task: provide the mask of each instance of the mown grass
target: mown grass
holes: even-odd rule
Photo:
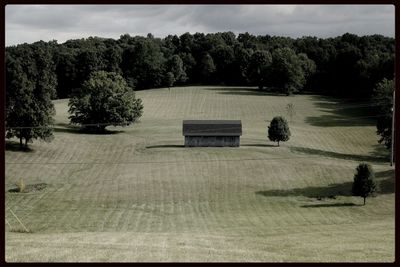
[[[27,184],[48,184],[43,190],[23,194],[6,192],[6,203],[30,230],[30,234],[16,233],[6,227],[6,261],[266,261],[270,262],[293,261],[301,262],[360,261],[394,261],[394,170],[385,160],[388,152],[378,146],[374,125],[369,118],[353,119],[361,116],[354,104],[312,95],[280,96],[261,94],[251,88],[191,87],[137,91],[144,104],[144,114],[139,124],[127,127],[107,127],[118,134],[93,135],[82,132],[68,125],[67,100],[55,100],[57,113],[55,139],[52,143],[34,142],[29,153],[15,150],[6,150],[6,190],[22,177]],[[242,119],[243,133],[240,148],[183,148],[182,119]],[[352,197],[349,193],[355,168],[361,160],[371,163],[376,171],[380,191],[363,206],[361,198]],[[274,115],[284,115],[287,103],[294,103],[296,114],[290,124],[292,138],[278,148],[267,140],[266,127]],[[7,210],[6,217],[11,226],[17,224]]]

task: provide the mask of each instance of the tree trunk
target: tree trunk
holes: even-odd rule
[[[279,140],[278,142],[278,148],[279,146]]]
[[[23,148],[22,137],[20,137],[20,149],[22,149]]]
[[[364,207],[366,202],[366,197],[364,197],[364,205],[363,203]]]
[[[26,137],[25,139],[25,147],[26,149],[28,147],[27,142],[28,144],[28,139]]]

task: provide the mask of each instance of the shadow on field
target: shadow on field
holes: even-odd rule
[[[253,95],[257,96],[261,95],[276,96],[286,96],[286,94],[276,93],[278,92],[272,92],[264,90],[260,90],[256,88],[241,87],[235,88],[220,88],[216,87],[218,88],[207,88],[207,90],[218,91],[220,91],[219,94],[232,95],[239,95],[248,96]]]
[[[314,155],[318,156],[335,158],[340,159],[359,161],[380,162],[389,162],[389,158],[386,156],[384,156],[380,153],[374,153],[374,155],[367,155],[347,154],[334,152],[316,149],[301,147],[290,147],[291,152],[296,153]]]
[[[281,196],[279,197],[288,196],[303,196],[313,198],[318,197],[341,196],[351,196],[351,192],[352,182],[348,182],[340,184],[332,184],[327,186],[315,187],[296,188],[287,190],[277,190],[257,191],[256,194],[268,197]]]
[[[182,145],[154,145],[152,146],[146,146],[147,149],[158,148],[183,148],[186,146]]]
[[[299,207],[306,208],[313,208],[330,207],[340,207],[357,206],[361,206],[363,205],[359,205],[352,203],[332,203],[328,204],[321,204],[307,205],[303,205]]]
[[[395,192],[395,171],[394,169],[392,170],[377,172],[376,171],[375,175],[378,185],[378,193],[385,194],[390,194]]]
[[[33,148],[32,150],[29,146],[27,147],[22,147],[21,149],[19,142],[11,141],[5,141],[5,150],[8,151],[26,152],[33,152]]]
[[[390,162],[390,150],[387,149],[384,145],[380,144],[375,144],[377,145],[373,145],[374,149],[374,152],[373,150],[372,155],[377,156],[375,157],[380,157],[388,159],[387,160],[387,162]]]
[[[64,133],[79,134],[98,135],[109,135],[122,133],[124,131],[112,131],[105,129],[105,130],[101,132],[97,132],[89,131],[87,129],[79,127],[64,123],[59,123],[55,125],[61,127],[56,127],[54,128],[54,132]]]
[[[278,147],[277,145],[265,144],[240,144],[240,146],[245,147]]]
[[[346,126],[372,126],[376,125],[376,121],[374,117],[369,116],[375,116],[374,111],[371,104],[367,102],[358,102],[346,100],[342,100],[336,99],[330,97],[322,96],[317,96],[313,95],[311,99],[315,100],[314,105],[322,111],[330,113],[330,114],[323,115],[316,117],[306,117],[305,122],[314,126],[323,127]]]
[[[313,198],[335,198],[335,196],[350,196],[352,195],[351,191],[353,182],[353,177],[349,177],[350,182],[331,184],[327,186],[313,187],[296,188],[287,190],[272,190],[260,191],[254,192],[258,195],[261,195],[266,197],[270,197],[299,196],[303,196]],[[389,171],[376,172],[375,176],[377,184],[377,194],[389,194],[394,193],[395,187],[394,170],[387,170]]]

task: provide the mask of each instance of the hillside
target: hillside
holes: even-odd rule
[[[225,87],[176,87],[170,89],[155,89],[137,92],[137,96],[143,100],[144,113],[139,123],[128,127],[108,127],[109,134],[93,135],[85,134],[68,125],[67,100],[55,100],[56,117],[55,139],[50,143],[36,141],[31,145],[32,151],[22,152],[11,149],[6,150],[6,190],[12,189],[18,179],[23,178],[27,185],[46,183],[45,189],[24,193],[6,192],[6,207],[11,209],[32,233],[22,233],[20,225],[8,208],[6,212],[6,261],[266,261],[270,262],[291,261],[394,261],[394,168],[389,167],[387,150],[377,143],[375,121],[368,117],[368,106],[315,95],[276,96],[258,92],[255,88]],[[183,148],[182,119],[241,119],[243,126],[240,148]],[[376,197],[368,198],[366,206],[360,206],[363,199],[349,195],[356,165],[363,161],[373,165],[380,188]],[[293,102],[296,114],[289,122],[292,138],[278,147],[267,139],[267,125],[274,115],[286,115],[285,106]]]

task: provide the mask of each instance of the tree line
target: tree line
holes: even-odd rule
[[[128,88],[137,90],[178,85],[233,85],[256,86],[261,90],[269,90],[285,94],[308,92],[344,97],[368,99],[379,97],[379,104],[385,103],[376,111],[383,113],[379,131],[387,135],[386,123],[392,116],[387,112],[390,100],[386,95],[393,85],[395,44],[394,38],[379,35],[361,36],[347,33],[341,36],[330,38],[307,37],[297,38],[242,33],[237,35],[231,32],[205,33],[169,35],[164,38],[157,38],[150,34],[146,36],[132,36],[125,34],[118,39],[91,37],[84,39],[69,40],[61,44],[56,41],[28,43],[6,47],[6,118],[7,136],[26,136],[30,139],[42,136],[52,136],[48,132],[50,128],[22,129],[15,130],[17,126],[30,126],[51,125],[54,109],[50,100],[60,98],[75,98],[81,96],[85,84],[93,73],[104,72],[111,73],[123,77]],[[385,136],[383,143],[390,144]],[[385,84],[377,87],[380,82]]]
[[[56,77],[56,94],[52,94],[53,99],[70,97],[82,87],[83,82],[87,80],[92,72],[97,71],[114,72],[124,77],[130,87],[137,90],[176,85],[205,84],[244,85],[280,90],[285,93],[308,91],[348,97],[369,98],[372,94],[374,86],[384,78],[393,79],[394,73],[394,57],[395,45],[394,38],[386,37],[380,35],[362,36],[347,33],[334,38],[301,37],[296,39],[284,37],[243,33],[237,36],[231,32],[205,34],[201,33],[176,35],[169,35],[164,38],[156,38],[149,33],[147,37],[124,34],[118,39],[91,37],[84,39],[69,40],[61,44],[56,41],[32,43],[6,47],[6,54],[14,58],[18,58],[27,64],[34,58],[24,58],[25,53],[32,53],[41,47],[45,50],[49,74]]]

